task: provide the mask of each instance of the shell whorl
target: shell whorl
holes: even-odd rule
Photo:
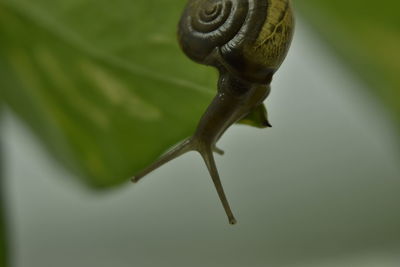
[[[207,61],[207,57],[212,53],[214,49],[224,46],[234,38],[241,28],[246,18],[248,10],[248,1],[224,0],[201,0],[199,1],[190,1],[182,17],[179,28],[182,48],[190,58],[203,64]]]
[[[181,47],[187,56],[199,63],[216,66],[218,68],[223,68],[232,73],[247,80],[261,83],[266,82],[279,66],[284,59],[290,43],[293,27],[293,20],[289,0],[189,0],[179,23],[178,37]]]

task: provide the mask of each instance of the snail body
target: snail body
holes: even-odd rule
[[[136,182],[150,172],[171,160],[189,151],[198,151],[205,161],[231,225],[236,223],[222,187],[212,152],[224,153],[215,145],[224,132],[233,124],[242,120],[256,112],[261,114],[261,128],[270,126],[265,113],[263,103],[270,91],[270,85],[273,76],[285,58],[291,42],[294,26],[294,22],[290,0],[189,0],[180,20],[178,30],[178,40],[183,51],[189,58],[198,63],[215,67],[219,71],[218,89],[215,97],[201,118],[192,137],[186,139],[162,156],[155,162],[134,177],[132,181]]]

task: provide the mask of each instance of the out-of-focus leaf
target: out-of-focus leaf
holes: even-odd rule
[[[5,102],[30,125],[56,158],[73,170],[88,184],[99,187],[105,187],[122,183],[137,171],[151,162],[168,147],[192,133],[199,118],[215,93],[216,74],[213,70],[189,61],[179,49],[176,39],[176,26],[185,1],[175,0],[118,0],[114,1],[96,0],[0,0],[0,93]],[[295,3],[319,31],[366,80],[370,82],[376,93],[391,109],[400,123],[400,80],[397,72],[400,68],[400,22],[398,14],[400,5],[397,1],[383,0],[378,4],[372,0],[336,1],[303,0]]]
[[[10,107],[28,122],[55,157],[79,175],[86,183],[96,187],[106,187],[122,183],[151,162],[170,146],[192,133],[201,115],[215,93],[216,75],[214,70],[194,63],[185,57],[179,48],[176,39],[176,26],[185,1],[173,0],[118,0],[114,1],[94,0],[0,0],[0,85],[2,97]]]
[[[369,0],[354,0],[350,1],[346,0],[325,1],[317,0],[305,0],[303,1],[295,1],[295,6],[300,9],[306,18],[339,54],[364,80],[370,84],[370,87],[374,92],[392,112],[396,121],[400,128],[400,18],[399,14],[400,6],[400,2],[395,0],[383,0],[379,1]]]
[[[269,124],[267,110],[264,104],[262,104],[257,107],[245,117],[239,121],[238,122],[239,124],[243,124],[259,128],[262,128],[271,127],[270,122]]]

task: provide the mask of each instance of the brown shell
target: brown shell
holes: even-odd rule
[[[279,68],[285,57],[290,45],[294,28],[294,22],[293,15],[289,0],[190,0],[186,7],[180,20],[178,34],[179,42],[185,54],[193,60],[200,63],[214,66],[218,68],[223,68],[234,75],[242,78],[251,82],[268,83],[273,73]]]

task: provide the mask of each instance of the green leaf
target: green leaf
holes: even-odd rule
[[[264,104],[262,104],[257,107],[245,117],[236,123],[241,124],[243,124],[251,126],[258,128],[262,128],[271,127],[270,122],[269,124],[267,110]]]
[[[335,50],[353,71],[361,77],[369,84],[372,91],[393,114],[399,128],[400,128],[400,19],[399,13],[400,2],[396,0],[383,0],[379,1],[369,0],[355,0],[351,1],[345,0],[326,1],[316,0],[305,0],[303,1],[295,1],[295,6],[302,12],[304,16]]]
[[[58,160],[71,169],[88,184],[97,187],[105,187],[120,184],[151,162],[169,147],[193,132],[198,120],[215,93],[216,75],[214,70],[192,62],[183,55],[176,42],[176,26],[185,1],[171,0],[167,1],[143,0],[128,1],[70,0],[59,1],[47,0],[0,0],[0,83],[1,93],[6,103],[26,121]]]
[[[97,187],[107,187],[121,183],[151,162],[168,148],[193,132],[198,120],[215,93],[216,73],[213,69],[196,64],[187,59],[179,49],[176,39],[176,26],[185,1],[177,0],[117,0],[112,2],[103,0],[0,0],[0,97],[22,118],[27,122],[56,159],[72,170],[88,184]],[[398,12],[400,4],[396,1],[384,0],[377,3],[370,0],[347,1],[343,0],[331,1],[303,0],[294,3],[327,40],[371,86],[378,97],[392,110],[400,125],[400,80],[397,72],[400,68],[400,23]],[[257,111],[242,122],[258,126],[263,117],[262,112]]]

